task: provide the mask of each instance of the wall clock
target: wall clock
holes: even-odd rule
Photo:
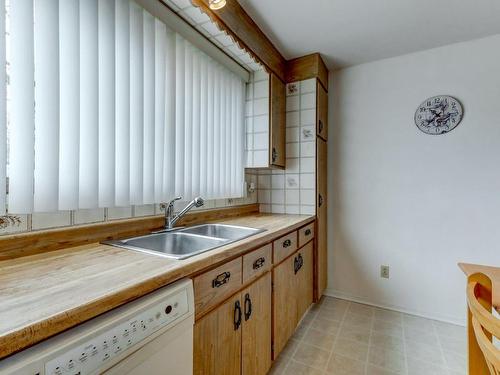
[[[415,123],[420,130],[426,134],[437,135],[446,133],[454,129],[461,122],[463,115],[463,111],[461,103],[456,98],[445,95],[431,97],[424,101],[417,109],[415,116]]]

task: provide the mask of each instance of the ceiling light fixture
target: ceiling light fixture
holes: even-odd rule
[[[215,10],[217,10],[223,8],[226,4],[226,0],[209,0],[209,5],[210,9]]]

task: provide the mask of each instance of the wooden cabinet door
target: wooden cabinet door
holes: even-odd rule
[[[271,282],[271,274],[267,273],[251,285],[241,293],[244,314],[242,334],[242,375],[266,375],[271,366]]]
[[[317,224],[316,247],[316,288],[315,299],[318,300],[322,295],[327,285],[327,271],[328,267],[327,260],[327,190],[327,142],[322,140],[321,138],[317,138]]]
[[[297,322],[301,319],[313,301],[313,276],[314,272],[313,263],[313,242],[310,242],[298,251],[296,255],[300,267],[297,272],[296,276],[297,288],[296,286],[297,300]]]
[[[317,81],[317,135],[323,139],[323,140],[327,140],[328,136],[328,94],[319,81]]]
[[[280,353],[291,336],[294,332],[298,322],[297,318],[296,289],[297,285],[294,270],[294,265],[295,255],[292,255],[273,269],[273,340],[274,344],[273,359],[277,358]]]
[[[242,329],[241,324],[235,324],[238,320],[239,315],[243,321],[243,308],[241,304],[240,294],[238,293],[222,305],[199,320],[194,326],[194,375],[235,375],[240,374],[241,368],[241,333]]]
[[[286,158],[285,149],[286,111],[286,100],[285,85],[275,74],[270,74],[270,140],[269,155],[270,165],[276,167],[285,168],[285,162]]]

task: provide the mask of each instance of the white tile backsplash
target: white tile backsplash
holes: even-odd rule
[[[255,82],[254,87],[254,94],[253,98],[257,99],[258,98],[268,98],[269,96],[269,82],[267,81],[258,81],[260,82]]]
[[[102,207],[101,209],[88,209],[76,210],[74,213],[74,224],[78,225],[79,224],[84,224],[91,223],[100,222],[104,221],[105,217],[104,212],[105,211]]]
[[[32,230],[38,230],[51,228],[62,227],[71,225],[71,211],[61,211],[60,212],[50,213],[35,213],[31,215],[32,219]]]
[[[311,79],[287,84],[286,93],[286,170],[259,170],[259,194],[258,199],[261,211],[266,212],[294,214],[315,214],[316,177],[316,132],[315,128],[316,116],[316,79]]]

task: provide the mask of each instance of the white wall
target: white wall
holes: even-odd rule
[[[457,266],[458,261],[500,265],[500,35],[448,46],[344,69],[330,75],[329,202],[329,293],[370,303],[444,320],[465,323],[465,278]],[[461,124],[450,133],[438,136],[425,135],[414,125],[413,118],[417,106],[428,97],[445,93],[456,97],[463,103],[465,115]],[[390,280],[379,278],[381,264],[390,265]]]

